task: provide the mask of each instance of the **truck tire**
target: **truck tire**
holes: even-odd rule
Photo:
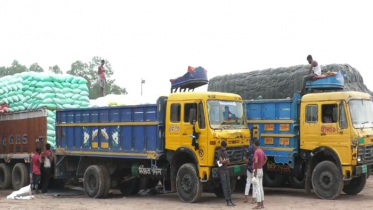
[[[289,182],[292,188],[300,189],[304,189],[305,187],[305,179],[304,175],[303,177],[290,176],[289,178]]]
[[[332,200],[336,198],[341,194],[343,187],[344,182],[343,181],[343,177],[341,172],[333,162],[329,161],[323,161],[319,163],[318,163],[314,169],[312,175],[312,186],[317,196],[322,199],[328,199]]]
[[[263,186],[268,187],[281,187],[283,184],[285,180],[285,179],[284,175],[278,173],[268,172],[267,171],[266,167],[264,167],[263,170]]]
[[[367,179],[367,175],[365,174],[358,177],[357,177],[351,180],[349,184],[345,185],[343,188],[343,192],[349,195],[356,195],[360,193],[365,187]]]
[[[224,195],[223,190],[221,184],[218,185],[220,186],[214,189],[214,194],[219,198],[224,198]],[[231,194],[233,194],[236,188],[236,177],[230,179]]]
[[[25,186],[29,184],[29,178],[30,178],[27,167],[26,166],[24,163],[16,163],[12,171],[12,185],[14,190],[18,190]]]
[[[105,188],[104,193],[103,192],[102,198],[104,198],[108,197],[110,189],[111,189],[111,177],[109,172],[107,168],[108,167],[102,166],[104,165],[99,165],[100,168],[103,173],[104,177],[105,184]]]
[[[104,174],[100,167],[96,165],[90,165],[86,170],[84,174],[84,179],[83,184],[84,190],[87,196],[91,198],[101,198],[103,195],[106,189],[106,183]]]
[[[7,189],[11,186],[12,180],[11,174],[11,170],[8,164],[4,163],[0,163],[0,189]]]
[[[194,203],[198,201],[200,199],[202,192],[203,187],[201,182],[200,182],[198,174],[196,168],[194,164],[188,163],[186,163],[179,168],[176,178],[176,185],[177,193],[181,201],[189,203]]]
[[[119,185],[119,190],[121,191],[122,195],[127,196],[133,195],[138,193],[138,182],[139,182],[137,178],[123,183]]]

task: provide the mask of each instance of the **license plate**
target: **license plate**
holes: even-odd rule
[[[367,173],[367,167],[368,166],[364,165],[362,167],[362,173]]]
[[[235,168],[234,166],[234,173],[238,173],[241,172],[241,167],[240,166],[236,166]]]

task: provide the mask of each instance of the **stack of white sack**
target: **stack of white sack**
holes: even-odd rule
[[[87,85],[87,81],[83,78],[67,74],[42,73],[30,72],[25,72],[11,76],[7,76],[0,78],[0,105],[6,104],[9,106],[8,111],[13,112],[31,110],[47,107],[48,108],[47,117],[47,140],[53,148],[55,145],[55,109],[84,108],[89,106],[89,91]]]
[[[156,95],[147,95],[143,96],[133,95],[117,95],[111,94],[94,100],[90,100],[90,107],[102,107],[115,106],[136,105],[155,104],[160,96]]]

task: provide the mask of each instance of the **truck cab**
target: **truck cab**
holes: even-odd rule
[[[308,175],[313,187],[319,189],[316,193],[321,197],[333,198],[337,197],[342,190],[348,194],[356,194],[363,190],[368,176],[373,164],[373,105],[369,94],[358,92],[339,92],[337,93],[309,94],[302,97],[301,107],[300,124],[300,149],[309,160]],[[332,177],[338,177],[333,180],[335,185],[341,184],[341,186],[336,188],[335,192],[329,192],[326,190],[321,190],[325,184],[323,180],[328,180]],[[322,176],[318,171],[325,171]],[[318,174],[323,179],[316,179]],[[338,171],[332,170],[337,168]]]
[[[238,176],[246,175],[246,165],[244,162],[244,156],[245,150],[249,145],[250,137],[250,133],[247,127],[242,98],[238,95],[234,94],[214,92],[181,92],[177,93],[173,93],[168,96],[167,103],[165,125],[166,136],[165,147],[168,159],[171,164],[171,191],[182,191],[181,186],[185,185],[177,180],[177,176],[182,167],[186,164],[192,163],[198,172],[198,178],[203,185],[203,190],[214,193],[219,197],[223,197],[223,193],[218,178],[217,153],[220,149],[221,142],[226,141],[228,146],[227,151],[230,161],[228,168],[232,183],[232,189],[234,190],[236,180]],[[172,81],[174,83],[173,90],[185,90],[193,89],[198,86],[203,85],[204,75],[201,68],[197,68],[182,77]],[[191,82],[189,74],[196,73]],[[186,173],[184,177],[189,177]]]

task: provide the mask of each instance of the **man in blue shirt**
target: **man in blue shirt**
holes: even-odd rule
[[[255,149],[253,145],[254,140],[252,137],[251,140],[250,147],[247,149],[246,154],[246,158],[248,163],[247,170],[247,176],[245,192],[245,198],[244,203],[247,203],[248,201],[248,197],[250,189],[251,183],[253,176],[253,159],[255,151]],[[256,192],[255,185],[253,185],[252,194],[252,204],[256,203]]]

